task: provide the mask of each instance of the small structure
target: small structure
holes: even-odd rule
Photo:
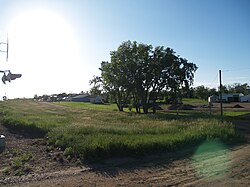
[[[209,103],[219,102],[219,97],[215,95],[211,95],[213,96],[209,96],[208,99],[208,103]]]
[[[80,95],[73,97],[72,96],[69,100],[72,102],[89,102],[97,104],[103,103],[102,98],[101,96],[94,96],[86,95],[82,94],[84,95]]]
[[[92,96],[94,97],[90,97],[90,102],[92,103],[99,104],[103,103],[102,97],[100,96]]]
[[[240,93],[231,93],[229,94],[222,94],[222,101],[225,102],[240,102],[240,98],[244,96],[244,94]]]
[[[240,98],[240,102],[250,102],[250,94],[243,96]]]

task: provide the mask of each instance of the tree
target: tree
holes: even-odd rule
[[[240,93],[247,94],[248,92],[247,93],[248,84],[246,83],[243,84],[239,83],[233,83],[235,84],[227,85],[228,91],[230,93]]]
[[[38,95],[36,93],[34,96],[35,101],[36,100],[38,99]]]
[[[206,100],[209,96],[216,95],[218,95],[218,93],[216,89],[215,88],[211,88],[211,89],[202,85],[200,86],[196,86],[198,87],[194,88],[194,93],[195,97]]]
[[[194,64],[187,61],[189,60],[177,56],[172,48],[165,48],[161,46],[153,48],[151,45],[143,44],[139,44],[136,42],[127,41],[122,43],[117,50],[110,53],[111,57],[111,62],[101,62],[101,75],[100,82],[102,82],[103,89],[111,94],[115,99],[115,101],[120,111],[122,111],[125,104],[132,100],[137,112],[140,112],[140,106],[142,106],[144,113],[148,113],[149,106],[155,106],[155,102],[159,94],[163,90],[169,90],[174,93],[177,94],[180,88],[186,87],[187,89],[193,82],[194,73],[198,67]]]
[[[204,99],[204,100],[207,99],[208,95],[209,97],[209,88],[206,87],[202,85],[203,86],[197,86],[195,89],[195,94],[197,98]]]
[[[224,85],[222,85],[221,88],[222,93],[229,93],[228,87]],[[220,90],[220,87],[218,87],[218,90]]]
[[[94,75],[93,80],[92,78],[89,82],[90,85],[94,85],[93,86],[90,90],[90,94],[93,95],[101,95],[102,93],[102,84],[101,77],[95,76]]]

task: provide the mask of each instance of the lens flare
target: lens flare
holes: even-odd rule
[[[208,140],[202,143],[197,149],[195,153],[192,158],[192,162],[199,176],[208,180],[212,180],[219,177],[223,176],[230,168],[230,160],[228,148],[224,143],[217,139],[215,140]]]

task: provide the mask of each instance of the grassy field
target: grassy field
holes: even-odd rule
[[[218,138],[226,143],[237,140],[242,137],[236,133],[231,123],[207,116],[203,117],[192,113],[192,111],[188,112],[184,115],[178,117],[174,114],[163,113],[143,115],[132,113],[115,111],[116,107],[113,105],[100,105],[76,103],[56,103],[36,102],[29,100],[9,100],[11,101],[0,102],[1,113],[0,117],[1,123],[11,129],[15,129],[21,132],[26,131],[31,134],[47,136],[49,143],[64,150],[64,154],[69,157],[76,156],[83,160],[96,160],[104,158],[124,156],[136,156],[179,149],[189,145],[194,145],[206,139],[211,139]]]
[[[56,103],[59,104],[63,106],[67,106],[72,107],[88,109],[93,110],[103,110],[114,111],[118,111],[117,106],[116,104],[95,104],[83,102],[60,102]]]
[[[224,114],[225,116],[234,117],[238,117],[248,115],[250,114],[250,112],[244,111],[225,111]]]
[[[196,98],[184,98],[183,97],[182,102],[185,104],[199,103],[202,104],[208,104],[208,101],[206,100],[204,100]]]

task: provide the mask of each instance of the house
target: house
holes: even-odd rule
[[[244,96],[244,94],[240,93],[231,93],[229,94],[222,94],[222,101],[225,102],[240,102],[240,98]]]
[[[91,97],[90,98],[90,102],[92,103],[99,104],[103,103],[102,97],[100,96],[95,96],[97,97],[93,96]]]
[[[99,103],[103,103],[102,98],[101,96],[92,96],[85,94],[81,94],[83,95],[78,95],[74,97],[71,97],[69,100],[69,101],[74,102],[86,102],[97,103],[95,104]]]
[[[69,98],[69,101],[74,102],[90,102],[90,100],[89,95],[81,94],[83,95],[79,95],[75,96]]]
[[[250,94],[243,96],[240,98],[240,102],[250,102]]]

